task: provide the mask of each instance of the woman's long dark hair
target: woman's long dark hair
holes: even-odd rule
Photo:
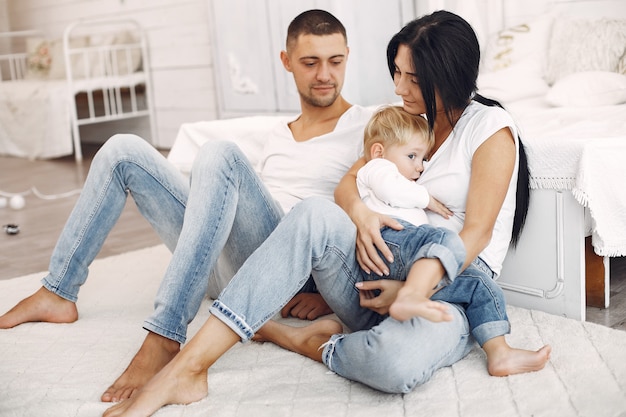
[[[485,105],[503,107],[497,101],[485,98],[476,93],[476,82],[478,75],[480,60],[480,49],[478,40],[472,27],[458,15],[445,11],[438,11],[410,22],[393,37],[387,46],[387,57],[388,67],[392,77],[395,73],[395,59],[400,45],[407,45],[411,51],[415,74],[418,81],[426,109],[426,115],[430,129],[434,131],[434,123],[437,112],[435,92],[439,94],[449,121],[453,125],[453,116],[458,109],[464,109],[472,99]],[[516,204],[511,241],[512,246],[517,246],[526,218],[530,199],[529,176],[527,156],[522,142],[518,135],[519,162],[517,182]]]

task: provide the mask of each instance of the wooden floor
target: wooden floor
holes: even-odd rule
[[[34,186],[41,194],[59,196],[80,189],[97,146],[91,145],[84,145],[85,160],[77,165],[72,156],[44,161],[30,161],[25,159],[0,156],[0,193],[17,193],[30,192],[25,196],[26,206],[22,209],[0,208],[0,225],[17,224],[21,231],[16,235],[9,235],[0,230],[0,279],[6,279],[47,270],[49,257],[59,234],[77,198],[76,194],[70,196],[53,199],[44,199],[36,196],[30,191]],[[123,214],[108,238],[99,257],[105,257],[159,244],[160,240],[140,214],[130,198]],[[587,308],[587,320],[607,326],[626,330],[626,258],[613,258],[611,262],[611,288],[610,305],[609,309]]]

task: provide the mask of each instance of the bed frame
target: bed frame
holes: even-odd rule
[[[77,162],[82,161],[80,127],[85,125],[134,118],[145,117],[149,121],[151,136],[150,141],[155,144],[157,134],[152,93],[152,84],[146,36],[140,25],[132,19],[83,20],[72,23],[64,31],[62,41],[65,72],[65,98],[68,111],[67,137],[46,138],[46,140],[62,141],[71,140],[72,149]],[[43,37],[41,32],[34,30],[0,33],[0,42],[10,52],[0,55],[0,94],[5,87],[15,88],[20,83],[38,82],[28,78],[29,55],[26,49],[26,38]],[[123,42],[109,41],[123,33],[129,37]],[[40,83],[51,85],[58,80],[44,80]],[[77,40],[89,38],[89,42],[77,42]],[[57,117],[64,118],[65,114],[61,113]],[[55,110],[51,108],[50,118]],[[99,43],[93,40],[100,39]]]

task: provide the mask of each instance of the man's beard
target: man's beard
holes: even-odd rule
[[[311,94],[306,94],[300,93],[301,99],[306,103],[312,106],[319,107],[328,107],[332,105],[336,100],[339,95],[339,93],[336,88],[336,85],[332,85],[335,89],[334,93],[330,96],[318,97]]]

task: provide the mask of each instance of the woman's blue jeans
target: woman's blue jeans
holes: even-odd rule
[[[190,183],[155,149],[144,140],[134,135],[116,135],[107,141],[93,159],[83,190],[59,238],[50,260],[49,273],[42,281],[45,288],[64,298],[76,302],[80,287],[87,280],[88,269],[123,210],[128,195],[132,196],[138,208],[173,254],[156,297],[154,314],[144,322],[144,327],[148,330],[181,343],[185,342],[188,323],[194,318],[206,293],[209,279],[220,253],[227,259],[232,271],[236,271],[249,255],[268,237],[283,215],[282,210],[266,189],[241,151],[231,142],[209,141],[201,149],[195,160]]]
[[[348,334],[334,335],[323,349],[323,361],[333,371],[347,378],[358,381],[385,392],[406,392],[427,381],[435,370],[453,364],[465,356],[472,347],[468,321],[461,306],[450,304],[453,321],[436,323],[418,317],[402,322],[377,314],[371,310],[360,307],[358,291],[354,284],[363,279],[363,273],[357,262],[355,249],[356,229],[350,219],[338,206],[326,200],[311,198],[298,204],[287,214],[269,237],[247,260],[211,307],[210,312],[225,323],[245,340],[249,339],[295,295],[311,274],[319,291],[336,314],[353,332]],[[454,240],[455,234],[428,226],[418,228],[410,227],[394,232],[392,245],[397,252],[389,279],[404,279],[412,263],[420,257],[432,255],[441,259],[449,277],[454,277],[463,262],[462,250]]]

